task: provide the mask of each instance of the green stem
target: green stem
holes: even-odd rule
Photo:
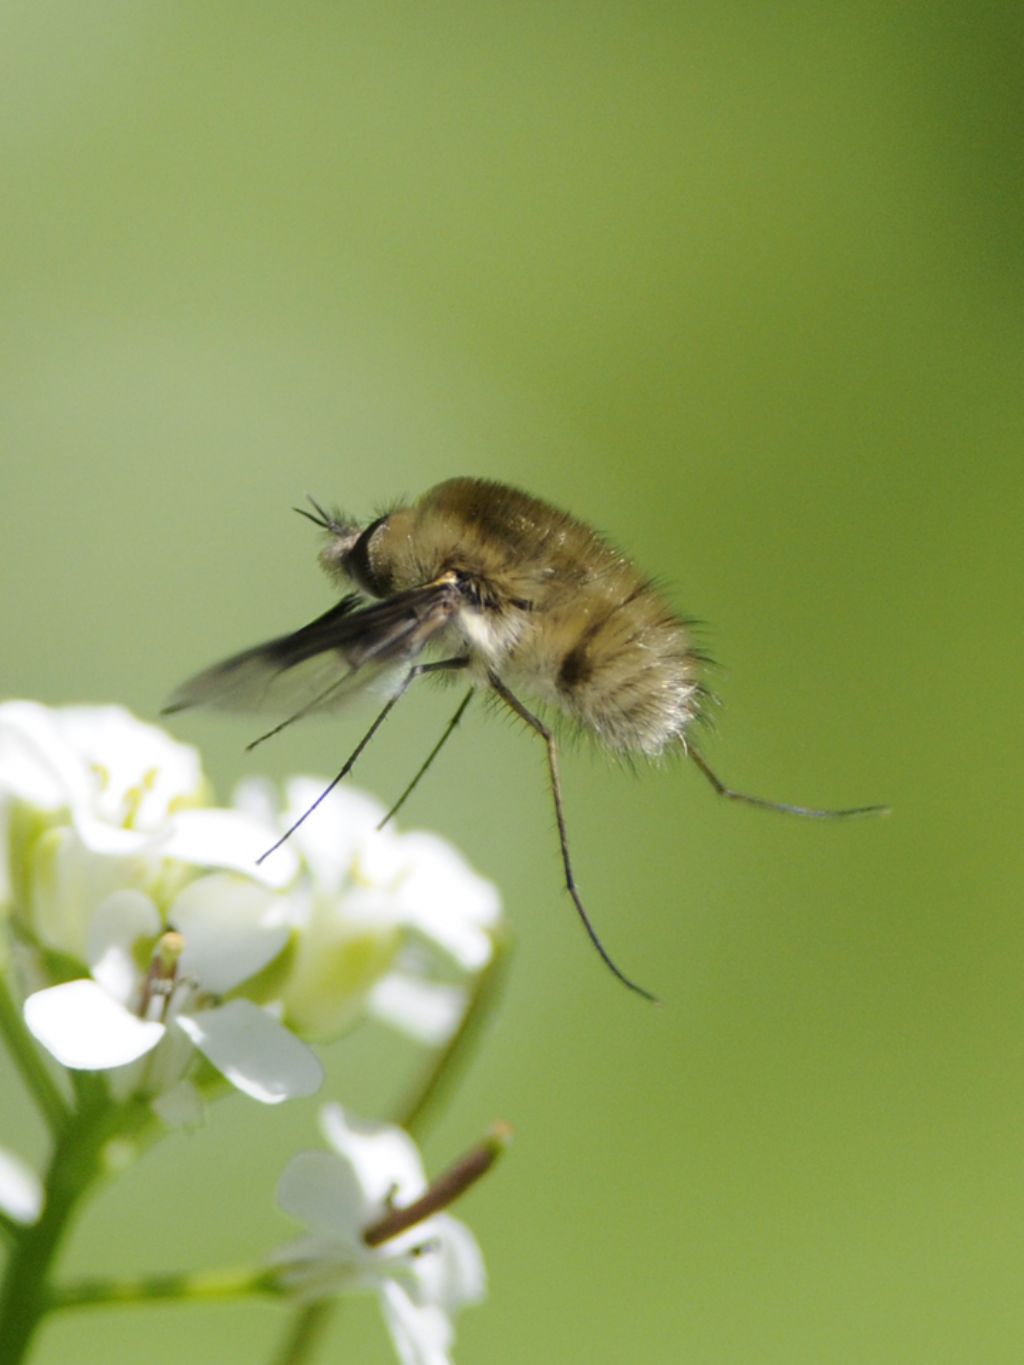
[[[104,1149],[113,1136],[139,1129],[149,1116],[143,1104],[118,1106],[103,1098],[73,1115],[57,1136],[44,1185],[45,1202],[39,1221],[22,1229],[17,1243],[12,1249],[0,1297],[0,1360],[3,1365],[14,1365],[23,1360],[40,1321],[50,1306],[49,1280],[54,1262],[84,1195],[104,1172]]]
[[[78,1308],[153,1301],[225,1301],[260,1294],[277,1295],[284,1293],[275,1272],[264,1267],[239,1267],[200,1272],[143,1276],[131,1279],[84,1279],[49,1290],[46,1306],[53,1309]]]
[[[46,1066],[35,1041],[25,1027],[21,1011],[11,996],[8,983],[0,972],[0,1031],[7,1040],[14,1061],[31,1095],[38,1105],[52,1133],[56,1136],[63,1130],[69,1116],[69,1108]]]
[[[320,1342],[338,1305],[335,1300],[320,1300],[302,1307],[294,1316],[291,1327],[278,1352],[274,1357],[272,1365],[299,1365],[310,1358],[311,1353]]]
[[[508,961],[508,941],[501,932],[494,934],[494,948],[490,962],[478,975],[460,1024],[446,1044],[432,1060],[426,1073],[394,1122],[417,1136],[426,1125],[438,1103],[467,1064],[487,1022],[504,982]]]

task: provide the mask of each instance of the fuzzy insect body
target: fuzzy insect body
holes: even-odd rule
[[[648,577],[586,524],[549,504],[504,484],[463,476],[438,485],[416,500],[362,526],[321,509],[302,512],[328,536],[319,561],[347,595],[308,626],[233,656],[189,680],[173,695],[167,711],[207,705],[280,714],[286,718],[261,740],[308,714],[335,708],[369,685],[384,689],[390,700],[328,789],[343,778],[411,681],[426,674],[463,672],[475,689],[488,689],[545,741],[566,885],[589,936],[608,967],[630,988],[653,999],[620,971],[602,946],[578,893],[569,856],[554,736],[546,724],[520,701],[520,691],[562,712],[613,751],[655,758],[673,745],[686,750],[720,795],[747,803],[819,818],[866,814],[882,808],[828,811],[767,801],[727,789],[686,738],[706,695],[700,676],[703,661],[684,618],[672,611]],[[403,803],[465,710],[468,694],[436,747],[388,816]]]
[[[542,501],[502,484],[459,477],[439,485],[410,507],[401,508],[373,524],[352,543],[350,528],[335,529],[320,559],[329,572],[379,598],[452,578],[452,615],[433,642],[444,652],[468,654],[474,672],[483,680],[492,672],[563,711],[613,749],[657,756],[695,717],[702,690],[698,678],[699,657],[691,646],[685,623],[669,609],[649,580],[587,525]]]

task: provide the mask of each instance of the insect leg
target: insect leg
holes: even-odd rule
[[[389,700],[372,723],[340,770],[315,800],[292,824],[279,839],[266,850],[257,860],[258,865],[281,847],[352,770],[363,751],[412,682],[420,676],[442,670],[457,670],[468,666],[470,660],[464,656],[450,659],[414,665],[409,669],[395,693]]]
[[[343,675],[314,697],[305,705],[272,728],[254,739],[245,746],[246,752],[250,752],[265,741],[275,736],[292,724],[305,716],[328,699],[332,693],[340,688],[348,681],[347,676]]]
[[[877,805],[856,808],[836,809],[813,808],[773,801],[760,797],[739,792],[729,788],[720,780],[697,750],[687,744],[685,751],[717,793],[724,798],[791,815],[819,819],[841,819],[889,813],[889,806]]]
[[[603,945],[588,915],[577,888],[570,858],[562,800],[555,738],[550,729],[511,693],[493,672],[488,675],[491,688],[500,699],[543,740],[546,746],[550,780],[566,886],[581,921],[594,947],[605,964],[617,979],[629,989],[650,1001],[658,1004],[657,997],[626,976],[613,960]]]
[[[459,723],[473,696],[475,689],[471,688],[463,699],[440,737],[419,769],[398,798],[376,827],[380,831],[394,818],[430,767],[438,754]]]

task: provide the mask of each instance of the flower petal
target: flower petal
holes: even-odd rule
[[[67,743],[77,752],[84,767],[92,774],[92,812],[109,824],[142,831],[160,829],[172,809],[201,799],[205,784],[197,750],[172,738],[162,728],[143,722],[120,705],[67,707],[52,713]]]
[[[279,894],[268,887],[230,873],[211,873],[188,884],[175,900],[168,913],[169,922],[184,935],[184,946],[179,964],[182,975],[195,977],[206,991],[222,995],[257,973],[278,955],[290,938],[290,926],[284,922],[284,904]]]
[[[156,939],[162,927],[160,915],[150,898],[139,891],[127,889],[113,893],[100,903],[93,915],[87,931],[86,954],[94,979],[117,1001],[128,1007],[138,986],[140,974],[133,950],[140,939]]]
[[[415,1268],[420,1297],[444,1308],[446,1312],[454,1313],[469,1305],[482,1301],[486,1293],[486,1275],[483,1256],[475,1236],[467,1225],[445,1213],[439,1213],[420,1226],[421,1236],[429,1236],[429,1247],[416,1259]]]
[[[17,1155],[0,1147],[0,1208],[8,1217],[21,1224],[30,1224],[36,1221],[42,1209],[43,1199],[42,1185],[36,1172]]]
[[[270,1104],[315,1093],[323,1081],[323,1068],[313,1052],[268,1014],[250,1001],[236,998],[216,1008],[176,1017],[175,1023],[219,1071],[240,1091],[261,1102]]]
[[[275,827],[238,810],[210,808],[177,812],[172,816],[167,837],[160,847],[161,854],[197,866],[234,870],[268,886],[283,887],[294,878],[299,864],[296,854],[286,843],[262,864],[257,861],[279,837]]]
[[[362,1188],[351,1166],[325,1151],[306,1151],[298,1154],[290,1161],[281,1176],[276,1193],[277,1206],[295,1220],[306,1223],[314,1233],[321,1233],[349,1247],[354,1262],[369,1258],[370,1252],[361,1239],[366,1211]]]
[[[326,892],[337,891],[350,882],[354,873],[358,881],[375,883],[394,880],[402,868],[398,852],[399,839],[390,828],[379,832],[375,829],[386,809],[372,797],[354,788],[336,787],[319,805],[315,818],[304,822],[292,836],[297,849],[310,868],[315,882]],[[280,820],[285,829],[323,795],[327,782],[322,777],[294,777],[286,783],[286,804]]]
[[[371,1258],[367,1257],[365,1246],[359,1254],[348,1248],[333,1233],[297,1238],[273,1250],[268,1260],[278,1268],[279,1282],[293,1294],[305,1300],[334,1296],[343,1292],[375,1291],[379,1288],[380,1276]]]
[[[474,872],[452,846],[439,837],[421,831],[405,835],[401,843],[409,867],[398,891],[408,922],[445,951],[466,971],[477,971],[489,961],[494,950],[490,932],[500,921],[501,905],[499,895],[494,885]]]
[[[467,1000],[467,993],[463,988],[418,978],[399,971],[393,971],[376,984],[368,996],[366,1003],[367,1012],[378,1020],[429,1046],[441,1046],[449,1040],[461,1021]]]
[[[0,788],[5,796],[14,797],[37,809],[56,810],[72,804],[85,795],[87,788],[80,762],[64,741],[54,711],[36,702],[18,700],[0,704]]]
[[[99,904],[110,895],[123,889],[144,887],[151,878],[153,865],[135,849],[126,855],[98,855],[84,844],[76,828],[69,824],[53,826],[37,840],[24,866],[29,882],[25,908],[40,939],[47,945],[85,962],[89,923]],[[138,838],[128,831],[128,838]]]
[[[382,1282],[380,1289],[382,1311],[401,1365],[450,1365],[450,1351],[454,1338],[454,1331],[448,1316],[436,1305],[415,1303],[404,1285],[394,1280]]]
[[[326,1140],[352,1170],[362,1190],[368,1216],[382,1215],[391,1199],[406,1202],[419,1196],[427,1188],[419,1151],[411,1137],[396,1126],[361,1121],[346,1114],[339,1104],[326,1104],[321,1111],[320,1126]]]
[[[26,1025],[39,1042],[63,1065],[71,1069],[102,1070],[131,1063],[157,1045],[164,1033],[164,1024],[141,1020],[116,1001],[91,979],[77,979],[36,992],[25,1000],[24,1013]]]

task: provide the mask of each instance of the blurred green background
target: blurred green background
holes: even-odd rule
[[[707,621],[724,710],[709,755],[729,782],[770,796],[826,804],[891,801],[891,819],[829,828],[726,806],[682,763],[630,775],[582,745],[564,760],[566,796],[579,877],[611,951],[666,1003],[654,1012],[615,985],[586,945],[563,894],[539,745],[479,708],[406,810],[405,823],[439,829],[501,886],[518,942],[509,987],[484,1047],[424,1148],[437,1170],[500,1115],[518,1132],[510,1158],[461,1207],[486,1249],[491,1302],[460,1321],[462,1362],[1016,1362],[1024,1358],[1024,1134],[1020,786],[1022,319],[1022,18],[1019,4],[736,4],[26,3],[0,10],[0,309],[5,693],[51,701],[120,700],[152,719],[174,683],[224,653],[305,622],[331,602],[311,530],[288,510],[308,490],[361,516],[458,472],[518,483],[599,525],[666,583],[680,608]],[[168,1142],[90,1207],[66,1253],[66,1271],[165,1269],[245,1260],[292,1232],[270,1202],[278,1171],[295,1147],[316,1144],[313,1103],[266,1112],[238,1099],[191,1139]],[[42,1336],[37,1362],[265,1360],[285,1318],[276,1305],[68,1314]],[[311,723],[246,757],[252,723],[199,715],[175,719],[174,733],[200,744],[223,796],[242,772],[332,771],[360,732],[349,719]],[[386,800],[398,792],[451,709],[450,696],[427,689],[409,698],[365,761],[360,780]],[[366,1034],[332,1052],[329,1094],[369,1111],[392,1105],[415,1070],[411,1052]],[[372,1304],[346,1303],[323,1359],[392,1359]],[[31,1155],[43,1141],[9,1070],[3,1070],[3,1141]]]

